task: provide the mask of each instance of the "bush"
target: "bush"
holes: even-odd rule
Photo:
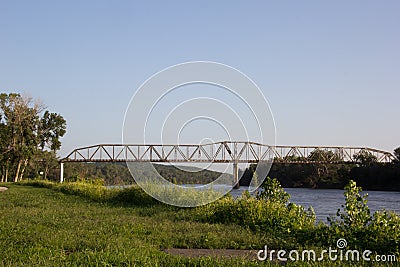
[[[332,218],[328,218],[328,221],[333,225],[337,224],[344,228],[363,229],[371,220],[370,210],[367,205],[368,199],[367,200],[368,194],[360,195],[362,191],[361,187],[358,187],[354,181],[350,180],[348,184],[345,187],[345,205],[342,205],[342,208],[344,208],[344,212],[339,209],[338,208],[337,215],[341,220],[336,220]]]
[[[146,193],[138,186],[132,186],[122,189],[111,189],[116,191],[110,199],[110,201],[115,202],[128,204],[141,205],[141,206],[148,205],[153,205],[159,202],[150,196]]]
[[[258,199],[263,199],[271,202],[284,204],[288,204],[290,198],[290,194],[284,191],[279,182],[276,178],[271,179],[270,177],[267,177],[266,181],[261,185],[262,190],[257,196]]]
[[[332,240],[345,237],[347,241],[357,247],[385,253],[389,252],[394,253],[399,253],[400,239],[400,217],[396,213],[383,210],[375,212],[371,217],[369,208],[367,205],[367,201],[368,194],[360,195],[361,187],[358,187],[354,181],[350,181],[345,187],[345,204],[342,205],[343,211],[339,209],[337,213],[339,219],[333,218],[327,218],[330,223],[330,227],[322,227],[319,231],[319,240],[323,235],[327,239]]]
[[[81,196],[99,202],[116,202],[128,204],[143,205],[154,204],[158,202],[148,195],[138,186],[131,186],[127,188],[119,189],[118,188],[112,189],[103,186],[103,179],[96,179],[94,180],[85,180],[77,182],[56,183],[44,180],[21,181],[17,184],[32,186],[49,188],[67,194]]]
[[[113,195],[113,190],[110,190],[103,186],[82,182],[74,182],[72,183],[68,183],[58,184],[55,188],[55,189],[67,194],[76,195],[86,197],[92,200],[97,201],[106,201],[110,199]]]
[[[373,249],[377,251],[387,252],[389,248],[391,252],[400,253],[400,216],[393,212],[383,210],[381,211],[376,211],[373,216],[371,223],[367,226],[369,240],[368,245]]]
[[[33,186],[37,187],[50,188],[50,189],[58,185],[53,182],[46,180],[24,180],[22,181],[18,182],[15,184],[22,185]]]
[[[278,231],[282,233],[289,233],[297,230],[314,228],[315,220],[315,216],[314,212],[311,208],[307,211],[301,206],[288,202],[290,195],[284,191],[277,180],[268,178],[267,185],[268,185],[266,194],[261,193],[259,198],[251,197],[247,191],[239,198],[235,199],[230,196],[227,196],[219,200],[198,209],[198,213],[202,220],[214,223],[229,223],[244,226],[256,231]]]

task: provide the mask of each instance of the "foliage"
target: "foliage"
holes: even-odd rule
[[[69,182],[84,181],[94,180],[98,179],[102,179],[106,185],[120,185],[131,184],[133,183],[133,179],[125,163],[88,163],[70,162],[64,165],[64,174],[65,180]]]
[[[356,247],[368,249],[383,253],[391,252],[396,253],[400,253],[400,232],[397,230],[400,229],[400,216],[393,212],[383,211],[377,211],[371,216],[369,208],[367,205],[367,194],[363,195],[360,194],[361,190],[353,180],[345,187],[345,204],[341,206],[345,209],[343,211],[338,210],[337,215],[338,219],[331,217],[327,219],[330,223],[330,227],[325,226],[321,226],[315,231],[318,232],[316,239],[324,239],[332,241],[345,237],[347,241],[352,243]]]
[[[47,111],[39,101],[35,101],[31,98],[12,93],[8,94],[2,93],[0,97],[0,164],[1,182],[7,182],[10,176],[14,176],[14,182],[21,180],[25,174],[29,172],[34,159],[45,162],[45,165],[55,157],[55,151],[59,149],[61,144],[59,139],[66,133],[66,123],[61,115]],[[50,149],[54,154],[46,154],[44,149]],[[45,172],[47,176],[48,169]]]
[[[253,230],[263,231],[261,230],[275,231],[283,233],[290,233],[291,231],[305,227],[311,227],[315,221],[312,213],[307,213],[299,206],[293,204],[286,207],[279,203],[275,203],[243,196],[238,199],[226,198],[212,205],[211,216],[207,218],[210,222],[229,223],[237,224],[243,226],[248,227]]]
[[[73,181],[97,179],[99,178],[103,179],[106,185],[129,185],[134,183],[132,176],[139,177],[147,176],[150,180],[152,174],[147,171],[147,168],[143,168],[140,163],[128,163],[130,164],[134,164],[132,169],[131,167],[132,174],[125,163],[88,163],[71,162],[65,164],[64,175],[66,181]],[[206,170],[194,169],[194,172],[186,172],[173,166],[157,164],[153,164],[154,168],[167,180],[176,184],[204,184],[209,183],[217,179],[222,173]]]
[[[296,163],[282,163],[282,159],[276,159],[272,165],[269,174],[272,177],[276,177],[279,182],[285,187],[320,188],[341,189],[351,180],[355,181],[366,190],[377,190],[400,191],[400,161],[396,159],[391,163],[378,163],[375,156],[366,151],[362,151],[354,156],[358,164],[332,164],[312,163],[308,164]],[[261,175],[261,173],[266,173],[264,164],[253,164],[244,170],[241,180],[241,185],[249,185],[256,170],[260,179],[264,179],[266,175]],[[301,162],[304,158],[293,156],[287,156],[292,160],[296,162]],[[321,153],[326,153],[322,149],[312,155],[316,158],[322,157]],[[323,157],[335,156],[335,154],[327,154]],[[400,147],[393,153],[397,156],[396,151],[400,152]]]
[[[56,153],[55,151],[41,150],[37,150],[32,157],[28,165],[27,173],[27,177],[35,179],[45,179],[43,180],[51,179],[58,180],[59,174],[59,163],[57,159]]]
[[[258,194],[257,198],[259,199],[263,199],[274,203],[284,204],[284,205],[288,204],[288,202],[290,198],[290,194],[284,191],[279,182],[276,178],[271,179],[270,177],[267,177],[266,181],[261,185],[262,191]]]
[[[371,216],[369,207],[367,205],[368,199],[367,201],[368,194],[360,195],[362,189],[355,184],[357,183],[351,180],[345,187],[345,205],[342,205],[342,208],[344,208],[344,212],[339,209],[338,208],[337,215],[341,220],[339,224],[346,228],[351,227],[351,228],[360,229],[365,227],[371,220]],[[332,219],[331,223],[335,223]]]
[[[382,248],[392,248],[398,250],[395,252],[400,252],[400,216],[396,213],[389,211],[383,210],[381,211],[376,211],[374,214],[371,222],[367,229],[369,233],[369,242],[372,249],[378,250]]]
[[[40,148],[43,150],[47,147],[52,151],[56,151],[60,149],[61,146],[60,137],[64,136],[66,132],[66,122],[64,118],[60,115],[55,113],[51,113],[46,110],[43,115],[38,126],[38,130],[39,144]]]
[[[308,157],[309,160],[316,161],[328,161],[326,160],[335,161],[339,161],[340,159],[339,155],[332,152],[333,151],[328,151],[321,149],[314,149],[316,150],[312,151]]]
[[[361,151],[354,155],[353,157],[355,161],[363,166],[369,166],[377,162],[377,157],[369,152],[370,151],[362,150]]]
[[[198,208],[199,218],[204,221],[219,223],[229,223],[247,227],[255,231],[275,231],[284,234],[288,234],[294,231],[302,229],[308,229],[312,228],[315,222],[315,215],[312,209],[306,211],[303,207],[288,202],[290,196],[281,187],[277,179],[268,179],[267,184],[269,185],[266,190],[268,190],[267,194],[261,193],[258,198],[251,197],[247,191],[239,198],[235,199],[230,196],[225,197],[208,205]]]
[[[99,179],[100,180],[83,180],[74,182],[60,183],[56,183],[44,180],[27,180],[19,182],[18,184],[49,188],[67,194],[81,196],[97,202],[115,202],[146,205],[147,204],[153,204],[157,202],[143,191],[141,188],[135,185],[125,188],[115,188],[109,189],[103,185],[103,181]]]
[[[395,158],[396,156],[395,163],[400,163],[400,147],[399,147],[395,149],[394,152]]]
[[[222,175],[230,175],[209,170],[192,167],[191,171],[185,171],[177,167],[173,166],[164,165],[158,164],[153,164],[158,173],[167,180],[176,184],[205,184],[210,183],[215,180]],[[187,165],[184,169],[188,169]]]
[[[358,185],[367,190],[383,190],[400,191],[400,164],[393,163],[391,164],[374,164],[370,166],[361,166],[351,169],[350,176],[355,178],[353,180],[357,182]]]
[[[321,164],[283,163],[276,159],[272,165],[268,176],[275,177],[285,187],[295,187],[318,188],[343,188],[349,178],[349,174],[352,167],[350,164]],[[250,183],[252,176],[257,168],[265,168],[262,163],[259,166],[253,164],[245,170],[241,182],[242,185],[246,185]],[[266,177],[259,174],[259,178],[263,179]],[[261,169],[260,173],[265,173],[267,172]],[[295,162],[298,162],[297,158]]]

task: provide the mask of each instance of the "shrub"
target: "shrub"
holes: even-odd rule
[[[197,208],[199,216],[205,221],[215,223],[227,223],[241,225],[257,231],[278,231],[284,233],[289,233],[296,230],[313,228],[315,221],[315,215],[312,209],[306,210],[301,206],[288,202],[290,195],[284,191],[276,179],[268,179],[267,184],[268,191],[267,194],[261,194],[258,198],[251,197],[247,191],[239,198],[235,199],[230,196],[227,196],[206,206]]]
[[[342,205],[343,211],[338,209],[337,215],[340,219],[331,218],[327,218],[330,223],[330,227],[323,227],[320,233],[324,233],[326,239],[332,240],[345,237],[347,241],[354,246],[384,253],[390,252],[395,253],[399,253],[400,239],[400,216],[394,212],[389,212],[384,210],[375,212],[371,217],[369,208],[367,205],[367,194],[361,195],[362,187],[358,187],[354,181],[350,181],[345,187],[345,204]],[[320,239],[322,235],[316,238]]]
[[[159,202],[150,196],[146,193],[138,186],[134,185],[120,190],[118,189],[113,189],[115,192],[111,198],[109,199],[113,202],[128,204],[141,205],[141,206],[146,205],[151,205],[155,204]]]
[[[72,183],[68,183],[58,184],[55,188],[55,189],[67,194],[76,195],[86,197],[92,200],[97,201],[106,201],[110,199],[114,193],[113,190],[110,190],[103,186],[84,182],[74,182]]]
[[[49,188],[66,194],[75,195],[91,199],[92,200],[100,202],[117,202],[126,204],[145,205],[158,203],[157,201],[145,193],[140,187],[136,186],[120,189],[110,189],[104,186],[103,185],[103,179],[96,179],[92,180],[83,180],[79,182],[74,182],[56,183],[44,180],[21,181],[17,184],[32,186]]]
[[[262,190],[257,196],[258,199],[263,199],[271,202],[284,204],[288,204],[290,198],[290,194],[284,191],[279,182],[276,178],[271,179],[270,177],[267,177],[266,181],[261,185]]]
[[[339,221],[332,218],[328,218],[328,221],[332,224],[330,225],[338,224],[343,227],[347,228],[360,229],[364,229],[371,220],[370,210],[367,205],[368,199],[367,200],[368,194],[360,195],[361,190],[362,191],[361,187],[358,187],[354,181],[350,180],[348,184],[345,187],[345,194],[344,192],[345,200],[345,205],[342,205],[342,208],[344,208],[344,212],[339,209],[338,208],[337,215],[340,219]]]
[[[16,183],[16,184],[21,185],[33,186],[38,187],[48,188],[52,188],[57,185],[53,182],[46,180],[24,180]]]
[[[368,231],[369,247],[377,251],[382,251],[386,253],[388,249],[392,252],[400,253],[400,216],[395,213],[390,211],[383,210],[381,211],[376,211],[371,222],[367,228]]]

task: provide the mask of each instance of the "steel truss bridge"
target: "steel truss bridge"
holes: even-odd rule
[[[317,163],[328,164],[358,163],[354,156],[361,153],[374,156],[377,162],[386,163],[393,161],[396,158],[389,152],[366,147],[314,146],[274,146],[262,144],[254,142],[244,142],[225,141],[221,142],[195,145],[193,144],[102,144],[74,149],[69,155],[61,160],[61,173],[60,178],[63,182],[63,164],[69,162],[148,162],[161,163],[165,162],[184,163],[233,163],[233,169],[234,184],[238,184],[238,163],[254,163],[261,162],[292,163],[313,164]]]

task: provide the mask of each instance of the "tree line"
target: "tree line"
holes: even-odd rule
[[[56,151],[60,149],[61,145],[60,138],[66,134],[66,120],[59,114],[48,111],[41,101],[15,93],[0,93],[0,170],[1,182],[5,182],[12,181],[16,182],[22,180],[25,176],[34,177],[40,175],[46,178],[49,173],[57,164]]]
[[[71,163],[65,164],[64,174],[65,180],[70,182],[79,181],[95,180],[98,179],[102,180],[105,185],[127,185],[135,183],[132,175],[136,177],[146,177],[150,178],[155,174],[150,171],[140,163],[129,163],[132,164],[131,173],[125,162],[111,163],[102,163],[104,162],[91,163],[69,162]],[[208,170],[202,170],[193,168],[193,172],[188,172],[171,165],[153,164],[154,168],[162,177],[171,182],[177,184],[207,184],[217,179],[221,174],[221,173]],[[56,181],[58,178],[58,173],[56,173],[52,176]]]
[[[387,190],[400,191],[400,147],[394,150],[395,159],[390,163],[378,163],[376,157],[367,151],[361,151],[353,156],[355,163],[332,164],[316,163],[284,163],[284,159],[275,159],[268,174],[271,177],[277,178],[281,184],[285,187],[322,188],[341,189],[351,180],[355,181],[366,190]],[[257,164],[252,164],[242,172],[241,185],[249,185],[253,177],[256,170],[258,175],[266,172],[265,170],[268,166],[261,164],[257,170]],[[317,161],[324,158],[331,158],[335,156],[331,151],[316,150],[309,155],[313,160]],[[301,162],[306,160],[305,158],[290,156],[292,161]],[[285,160],[290,160],[286,157]]]

